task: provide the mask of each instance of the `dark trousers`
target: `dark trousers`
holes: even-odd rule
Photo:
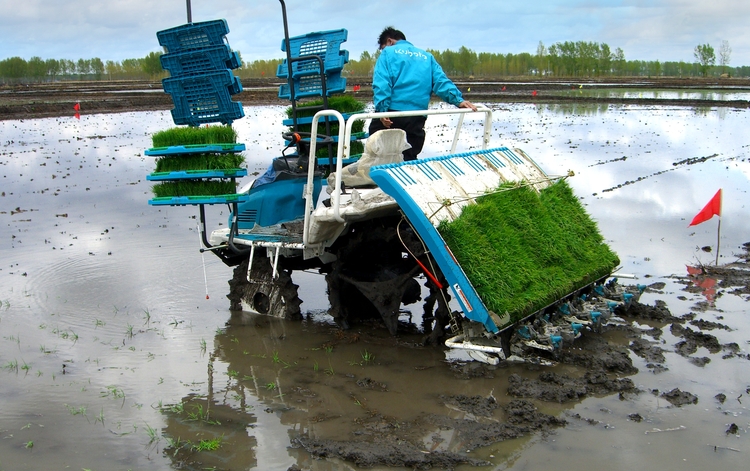
[[[422,149],[425,141],[425,132],[424,127],[426,120],[426,116],[416,116],[412,117],[397,117],[391,118],[393,123],[390,129],[401,129],[405,131],[407,142],[413,147],[403,152],[404,161],[415,160]],[[380,130],[387,129],[379,119],[372,119],[368,132],[371,135]]]

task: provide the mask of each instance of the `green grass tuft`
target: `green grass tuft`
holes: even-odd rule
[[[214,126],[196,127],[177,127],[155,133],[152,137],[152,143],[153,147],[164,147],[203,144],[237,143],[237,133],[231,126],[219,125]]]
[[[159,157],[156,161],[156,167],[155,172],[166,172],[192,170],[204,170],[233,169],[240,168],[245,161],[244,155],[239,154],[190,154],[188,155]]]
[[[152,188],[155,197],[198,196],[209,196],[233,194],[236,193],[236,183],[231,181],[222,181],[208,180],[192,181],[187,180],[183,181],[168,181],[155,184]]]
[[[595,223],[587,214],[567,183],[559,181],[538,194],[528,187],[503,186],[499,192],[479,198],[477,204],[465,207],[460,217],[451,223],[443,223],[437,228],[488,309],[501,316],[508,312],[512,323],[544,307],[575,290],[608,274],[619,264],[619,259],[604,242]]]
[[[328,98],[328,105],[330,109],[336,110],[342,113],[352,113],[364,111],[365,105],[363,102],[357,100],[350,95],[344,95],[335,95]],[[323,105],[323,100],[320,99],[315,100],[298,104],[298,107],[310,107]],[[312,116],[318,111],[302,110],[298,112],[298,117],[307,117]],[[287,117],[292,118],[292,109],[290,106],[286,111]]]

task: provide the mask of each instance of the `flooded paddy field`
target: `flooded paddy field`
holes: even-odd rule
[[[173,125],[168,111],[0,121],[0,470],[257,469],[347,470],[368,469],[565,469],[742,469],[749,455],[750,323],[747,313],[747,277],[687,269],[738,261],[750,239],[748,110],[731,108],[568,104],[494,104],[493,145],[522,148],[550,174],[576,173],[568,180],[622,262],[621,272],[650,287],[640,299],[646,308],[573,345],[554,368],[512,364],[494,368],[472,362],[448,361],[444,349],[422,346],[417,315],[413,331],[393,338],[382,325],[358,325],[343,333],[329,320],[323,275],[310,272],[297,277],[305,320],[292,322],[229,311],[226,296],[231,270],[211,254],[200,255],[196,207],[148,207],[153,158],[143,156],[153,133]],[[246,118],[235,123],[251,172],[262,172],[279,152],[284,107],[245,107]],[[424,157],[443,153],[453,135],[446,118],[430,117]],[[717,218],[690,228],[687,224],[721,187],[724,193],[720,241],[717,247]],[[477,145],[481,125],[469,121],[460,150]],[[226,225],[227,208],[211,207],[208,219]]]

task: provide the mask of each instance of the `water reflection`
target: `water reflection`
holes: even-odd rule
[[[721,91],[706,89],[692,89],[688,90],[680,89],[647,89],[637,88],[633,89],[623,88],[596,88],[588,87],[576,88],[565,91],[563,95],[586,98],[609,99],[653,99],[676,100],[696,100],[719,101],[730,101],[741,100],[746,101],[750,100],[750,94],[746,91]]]
[[[716,278],[713,278],[704,274],[702,267],[687,266],[687,272],[689,276],[689,283],[690,283],[686,289],[688,291],[697,291],[706,298],[709,307],[714,308],[717,291],[716,287],[717,283]]]
[[[499,393],[508,387],[507,377],[514,372],[530,373],[523,367],[509,367],[486,375],[470,374],[471,367],[450,369],[442,362],[443,354],[438,350],[418,347],[419,335],[409,335],[393,338],[383,331],[340,331],[334,326],[318,322],[313,315],[299,323],[235,312],[214,339],[214,348],[209,356],[204,395],[189,394],[176,403],[161,407],[167,425],[162,429],[170,444],[165,450],[175,466],[185,466],[189,469],[218,464],[228,469],[246,469],[258,463],[264,469],[285,469],[293,464],[310,470],[360,469],[350,465],[318,461],[295,442],[300,436],[321,440],[349,440],[366,437],[381,428],[379,435],[395,435],[394,425],[401,427],[407,440],[418,441],[423,449],[433,452],[465,453],[468,446],[460,431],[446,426],[430,425],[429,416],[445,416],[470,422],[496,419],[477,417],[468,411],[445,405],[447,396],[482,397],[497,395],[502,405],[508,401]],[[468,456],[500,463],[518,455],[531,437],[494,444],[491,449],[477,450]],[[196,443],[218,437],[221,441],[221,450],[197,450]],[[546,407],[547,412],[557,414],[573,405]]]

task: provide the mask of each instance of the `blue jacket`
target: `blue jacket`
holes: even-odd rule
[[[463,100],[462,94],[445,74],[440,66],[431,54],[414,46],[406,40],[400,40],[396,44],[383,49],[375,65],[373,79],[374,104],[376,112],[393,111],[423,110],[428,108],[432,92],[444,101],[453,105],[458,106]]]

